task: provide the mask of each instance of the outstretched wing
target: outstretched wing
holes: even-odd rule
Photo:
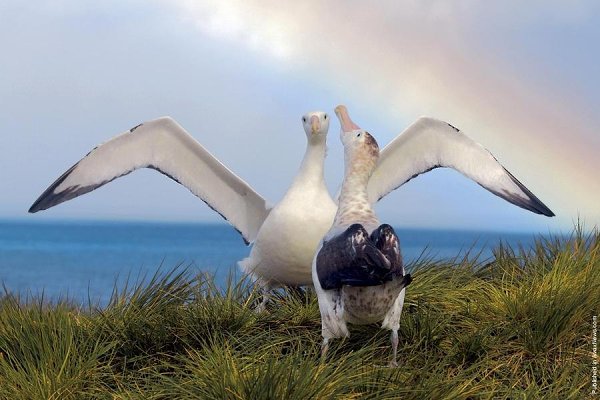
[[[450,124],[433,118],[421,117],[383,149],[377,166],[370,179],[368,186],[369,200],[373,203],[418,175],[439,167],[453,168],[491,192],[509,202],[532,212],[554,217],[554,213],[516,178],[498,162],[492,154]]]
[[[325,241],[317,255],[316,264],[317,273],[321,287],[325,290],[340,289],[343,285],[358,286],[371,286],[380,285],[392,279],[389,260],[378,250],[370,239],[367,231],[359,224],[353,224],[345,231],[329,240]]]
[[[175,121],[167,116],[139,125],[99,146],[94,149],[57,179],[34,203],[28,211],[32,213],[46,209],[89,192],[115,179],[140,168],[151,168],[160,172],[186,187],[229,222],[239,231],[246,243],[253,242],[260,227],[270,211],[265,200],[245,182],[226,167],[213,156],[192,137]]]

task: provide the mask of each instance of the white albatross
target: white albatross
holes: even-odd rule
[[[140,124],[96,147],[49,186],[28,210],[32,213],[47,209],[91,191],[139,168],[155,169],[186,187],[229,222],[241,235],[247,244],[254,243],[250,255],[239,263],[241,269],[254,277],[264,290],[285,285],[312,285],[311,262],[318,243],[333,221],[337,207],[326,188],[323,173],[327,134],[329,123],[327,113],[314,111],[303,116],[303,124],[307,137],[307,148],[300,168],[292,184],[280,202],[271,209],[263,197],[210,153],[171,118],[165,117]],[[499,163],[487,150],[447,123],[424,116],[415,122],[383,149],[367,190],[371,205],[417,175],[438,167],[453,168],[493,193],[514,204],[532,212],[549,216],[555,215],[545,205]],[[264,308],[265,296],[259,308]]]
[[[323,234],[331,224],[337,207],[326,188],[323,173],[329,118],[325,112],[316,111],[305,114],[301,119],[307,138],[307,146],[303,160],[294,180],[281,201],[271,208],[264,199],[244,181],[226,167],[169,116],[142,123],[98,146],[59,177],[34,203],[28,211],[32,213],[49,208],[94,190],[139,168],[150,168],[159,171],[187,188],[230,223],[241,235],[246,244],[253,243],[250,255],[238,263],[243,272],[252,276],[263,290],[263,299],[256,311],[264,310],[270,289],[285,285],[297,286],[311,284],[310,267],[315,248]]]
[[[401,257],[399,239],[390,225],[381,224],[372,208],[367,189],[370,176],[376,167],[379,156],[379,147],[372,136],[352,123],[344,106],[338,106],[335,110],[341,124],[341,140],[344,146],[345,173],[340,194],[338,208],[333,224],[320,243],[312,263],[312,277],[318,300],[322,325],[322,356],[326,355],[330,339],[350,336],[346,323],[368,324],[384,320],[381,327],[391,330],[392,354],[391,365],[396,366],[399,322],[404,300],[405,288],[411,281],[410,275],[405,274]]]

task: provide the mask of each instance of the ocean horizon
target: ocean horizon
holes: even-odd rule
[[[224,287],[230,277],[236,281],[243,276],[237,268],[237,262],[249,254],[250,248],[244,244],[239,234],[226,223],[191,223],[179,222],[58,220],[52,221],[0,220],[0,282],[4,287],[4,292],[44,298],[50,301],[65,299],[82,304],[106,304],[115,288],[122,289],[127,282],[134,283],[150,277],[159,271],[167,272],[179,265],[213,275],[217,286]],[[540,237],[540,233],[410,228],[395,227],[401,242],[401,249],[407,267],[421,256],[436,259],[450,259],[467,255],[483,263],[493,259],[493,249],[501,243],[528,248]]]

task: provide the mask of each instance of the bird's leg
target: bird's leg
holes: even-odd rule
[[[389,364],[390,367],[397,367],[398,365],[396,358],[397,360],[397,349],[399,341],[398,336],[398,328],[394,329],[393,328],[391,334],[392,352],[392,359]]]
[[[269,299],[269,291],[264,289],[262,291],[262,299],[261,301],[255,309],[255,312],[258,313],[262,313],[266,311],[266,305]]]
[[[321,347],[321,356],[322,360],[324,360],[329,347],[329,338],[323,338],[323,341]]]
[[[262,299],[255,309],[254,308],[255,313],[262,313],[266,311],[266,306],[270,298],[270,292],[271,288],[270,285],[266,284],[262,283],[264,284],[261,284],[261,293]]]

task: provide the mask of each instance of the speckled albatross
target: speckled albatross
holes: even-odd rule
[[[318,298],[322,324],[322,356],[326,354],[330,339],[350,336],[346,323],[367,324],[383,321],[382,327],[392,331],[392,356],[391,365],[396,366],[399,322],[404,300],[405,288],[411,281],[410,275],[404,273],[399,240],[391,225],[381,224],[372,207],[367,190],[369,179],[377,164],[379,149],[377,142],[369,133],[361,129],[350,120],[345,107],[339,105],[335,110],[341,124],[341,140],[344,146],[345,172],[340,195],[338,208],[333,224],[320,243],[313,261],[312,270],[313,281]]]

